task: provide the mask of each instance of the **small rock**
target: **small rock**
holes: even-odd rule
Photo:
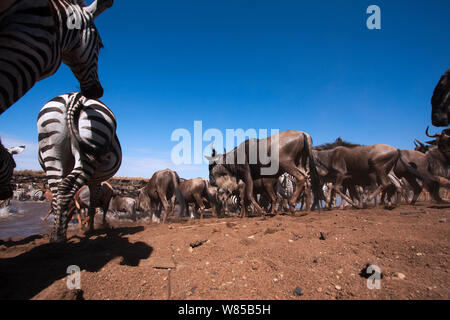
[[[404,280],[406,277],[403,273],[397,272],[395,273],[394,273],[392,277],[395,279],[397,279]]]
[[[441,218],[443,219],[439,219],[439,220],[440,223],[444,223],[448,220],[445,218]]]
[[[320,236],[319,239],[322,240],[326,240],[326,234],[322,232],[320,232]]]
[[[420,252],[416,253],[417,256],[423,256],[424,254]]]
[[[339,269],[336,271],[338,274],[342,274],[343,273],[343,269],[341,269],[343,268]]]
[[[272,234],[277,232],[278,230],[270,228],[267,228],[264,233],[265,235],[268,234]]]
[[[200,240],[190,243],[190,247],[194,248],[202,245],[208,241],[209,240]]]
[[[342,289],[341,286],[337,285],[335,285],[335,289],[337,290],[341,290]]]
[[[320,287],[316,289],[318,290],[317,291],[320,293],[324,290]]]
[[[274,277],[273,282],[277,283],[279,281],[276,277],[275,279]]]
[[[302,296],[303,294],[303,292],[301,288],[300,287],[296,287],[293,292],[294,295],[297,296]]]

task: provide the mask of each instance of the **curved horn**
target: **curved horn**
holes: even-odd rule
[[[424,143],[417,139],[415,139],[415,143],[416,142],[421,146],[425,146]]]
[[[414,140],[414,145],[417,147],[419,147],[418,143],[416,141],[417,139]]]
[[[428,133],[429,127],[430,126],[427,126],[426,133],[427,136],[432,138],[436,138],[440,135],[439,134],[431,135]]]

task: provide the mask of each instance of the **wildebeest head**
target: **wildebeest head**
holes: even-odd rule
[[[24,150],[25,146],[22,146],[6,149],[2,144],[0,140],[0,166],[6,166],[6,170],[2,177],[2,183],[0,183],[0,200],[4,200],[8,199],[12,197],[14,188],[10,181],[12,177],[14,169],[17,166],[14,160],[13,155],[21,153]]]
[[[440,151],[444,154],[448,161],[450,161],[450,127],[449,129],[445,129],[440,133],[434,135],[430,135],[428,131],[429,127],[427,127],[426,132],[427,137],[435,138],[436,144],[439,150]]]
[[[72,43],[78,43],[62,51],[62,59],[65,64],[69,66],[75,76],[80,83],[81,93],[89,99],[97,99],[103,96],[103,90],[98,77],[98,58],[99,52],[103,45],[98,31],[94,23],[94,19],[100,15],[103,11],[112,6],[114,0],[96,0],[89,6],[84,6],[84,1],[78,1],[74,3],[64,20],[70,21],[73,20],[73,25],[70,26],[71,37],[76,40]]]
[[[212,154],[210,157],[206,156],[205,157],[209,162],[209,180],[212,185],[227,190],[231,192],[237,189],[237,176],[236,178],[237,169],[236,165],[230,164],[233,161],[227,161],[228,157],[226,153],[222,154],[218,154],[214,148],[212,148]]]
[[[449,126],[450,108],[450,69],[448,69],[442,76],[435,88],[433,94],[431,101],[432,107],[432,124],[435,126]]]
[[[415,150],[424,153],[426,153],[429,149],[431,145],[435,145],[436,144],[436,140],[427,141],[425,142],[429,145],[424,144],[424,143],[417,139],[414,140]]]

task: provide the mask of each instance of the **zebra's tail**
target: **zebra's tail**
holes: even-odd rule
[[[83,101],[84,96],[80,93],[76,93],[71,99],[68,104],[67,117],[67,125],[70,133],[85,155],[94,157],[102,155],[109,151],[111,144],[109,143],[102,144],[101,146],[93,146],[85,141],[80,135],[78,123],[79,123],[80,115],[83,110],[84,106]]]
[[[315,200],[317,200],[318,208],[319,213],[320,211],[320,200],[325,200],[325,196],[324,196],[322,187],[321,186],[320,177],[317,171],[313,154],[312,149],[312,139],[308,134],[304,133],[304,145],[309,165],[311,181],[311,187]]]
[[[185,212],[185,201],[183,196],[180,190],[179,185],[179,179],[180,181],[178,174],[175,172],[173,172],[172,176],[172,180],[174,188],[174,192],[178,202],[179,202],[180,208],[180,216],[184,216]],[[190,212],[187,212],[187,216],[189,213]]]

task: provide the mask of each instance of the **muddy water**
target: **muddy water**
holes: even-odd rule
[[[48,234],[51,229],[53,221],[53,216],[51,216],[44,222],[41,220],[49,210],[50,206],[48,202],[22,201],[18,201],[12,200],[9,206],[4,208],[0,209],[0,238],[21,237],[25,237],[38,234]]]

